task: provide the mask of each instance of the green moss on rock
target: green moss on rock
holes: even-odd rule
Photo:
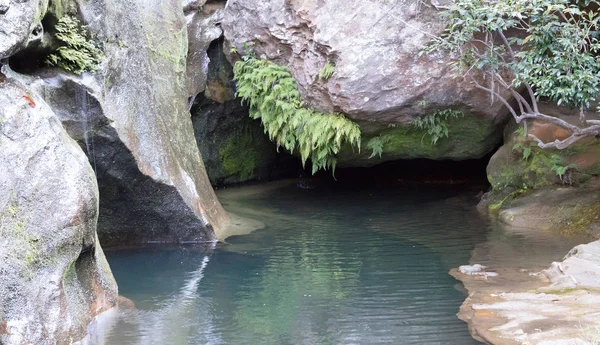
[[[247,130],[239,130],[227,139],[219,151],[222,164],[222,169],[225,174],[242,181],[253,179],[256,167],[260,164],[262,154],[253,143],[253,135]]]
[[[513,127],[507,130],[505,145],[498,150],[491,159],[488,165],[487,172],[488,179],[494,191],[498,192],[506,188],[520,188],[524,186],[532,188],[539,188],[552,185],[562,185],[563,181],[556,170],[557,166],[571,166],[569,178],[564,182],[577,185],[588,180],[593,176],[600,176],[600,144],[597,139],[583,140],[564,150],[550,149],[541,149],[529,138],[523,136],[519,130],[515,131]],[[526,148],[531,151],[527,157],[522,153]]]
[[[437,160],[449,159],[456,160],[474,159],[482,157],[495,148],[501,138],[501,133],[496,133],[495,127],[492,120],[466,115],[464,117],[452,118],[448,119],[447,125],[449,136],[441,138],[434,144],[425,130],[418,129],[411,125],[399,126],[392,126],[381,129],[376,129],[369,131],[363,130],[363,145],[360,151],[352,149],[349,145],[345,146],[338,156],[338,160],[342,166],[370,166],[378,164],[384,161],[421,158]],[[378,136],[385,139],[381,157],[377,156],[370,158],[372,151],[367,146],[370,139]]]

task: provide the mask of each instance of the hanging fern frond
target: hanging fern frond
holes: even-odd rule
[[[297,150],[304,165],[308,159],[312,160],[312,174],[321,169],[328,169],[335,170],[337,161],[336,157],[345,142],[360,149],[361,132],[358,125],[339,114],[324,114],[304,106],[296,86],[296,82],[288,68],[253,56],[246,56],[243,60],[236,62],[234,66],[234,78],[237,83],[237,95],[249,106],[250,117],[254,119],[260,119],[269,138],[279,146],[291,152]]]
[[[412,125],[416,128],[425,131],[431,138],[432,144],[435,145],[439,139],[446,137],[449,135],[447,123],[450,119],[456,118],[464,116],[463,111],[452,109],[443,109],[434,111],[426,115],[417,118],[412,121]]]

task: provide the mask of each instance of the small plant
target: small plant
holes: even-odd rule
[[[367,147],[372,150],[372,154],[369,157],[370,160],[372,158],[378,155],[381,160],[384,147],[384,146],[389,140],[389,138],[385,136],[380,135],[369,140],[367,144]]]
[[[432,144],[436,144],[438,140],[444,137],[448,137],[449,132],[447,125],[447,121],[453,118],[456,118],[464,116],[461,110],[450,109],[445,109],[441,110],[437,110],[431,113],[413,120],[412,124],[415,128],[426,131],[426,132],[431,138]]]
[[[47,65],[56,66],[79,75],[84,72],[92,72],[96,71],[103,58],[102,52],[89,38],[86,32],[86,27],[82,25],[75,17],[67,16],[63,16],[58,22],[55,28],[56,32],[55,37],[59,40],[61,45],[51,54],[47,57],[46,61]]]
[[[337,163],[336,154],[340,151],[343,144],[347,143],[360,148],[361,133],[358,125],[339,114],[325,114],[305,106],[300,97],[295,80],[287,67],[278,65],[269,61],[258,59],[252,53],[242,57],[241,61],[236,62],[234,68],[234,78],[237,83],[237,96],[242,98],[249,106],[249,113],[251,118],[261,120],[265,131],[278,147],[282,147],[291,152],[297,149],[304,165],[310,157],[313,174],[320,169],[330,169],[334,170]]]
[[[423,98],[425,99],[422,99],[416,102],[417,105],[423,107],[427,106],[431,103],[429,99]]]
[[[328,61],[325,66],[321,69],[319,73],[319,77],[325,80],[327,80],[331,78],[331,77],[335,72],[335,65],[330,61]]]
[[[532,153],[531,144],[530,142],[528,146],[526,146],[522,143],[517,143],[515,144],[514,144],[512,149],[513,151],[521,149],[522,151],[522,156],[523,160],[528,160]]]
[[[525,130],[523,126],[520,126],[513,132],[519,136],[526,136],[525,134]]]
[[[551,170],[552,172],[553,170],[565,185],[566,181],[564,177],[570,170],[571,169],[578,169],[577,165],[573,163],[567,164],[569,165],[564,165],[564,158],[558,155],[553,155],[550,157],[551,165]]]

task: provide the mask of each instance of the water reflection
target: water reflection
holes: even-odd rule
[[[454,316],[465,296],[454,287],[457,282],[446,273],[450,268],[469,262],[472,250],[485,240],[490,228],[488,222],[472,212],[476,199],[472,191],[419,189],[350,190],[300,190],[290,186],[253,193],[247,191],[226,193],[220,196],[226,206],[245,216],[259,217],[267,227],[246,236],[229,238],[227,245],[211,248],[141,249],[106,253],[122,293],[136,303],[136,311],[121,311],[112,325],[104,325],[102,335],[95,338],[94,342],[108,344],[449,344],[464,345],[477,344],[468,334],[466,325]]]

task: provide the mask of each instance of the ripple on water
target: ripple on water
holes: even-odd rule
[[[450,269],[469,262],[473,251],[485,260],[496,257],[503,249],[515,246],[494,229],[473,210],[477,200],[473,193],[452,189],[327,190],[302,190],[280,184],[276,187],[231,190],[220,196],[227,208],[243,216],[259,218],[266,227],[245,236],[230,237],[227,244],[213,249],[191,247],[163,249],[150,248],[106,253],[123,295],[134,300],[138,309],[115,321],[100,338],[107,344],[438,344],[463,345],[478,344],[468,335],[467,326],[455,316],[465,296],[454,287],[458,282],[447,274]],[[492,256],[486,255],[486,248],[491,249]]]

